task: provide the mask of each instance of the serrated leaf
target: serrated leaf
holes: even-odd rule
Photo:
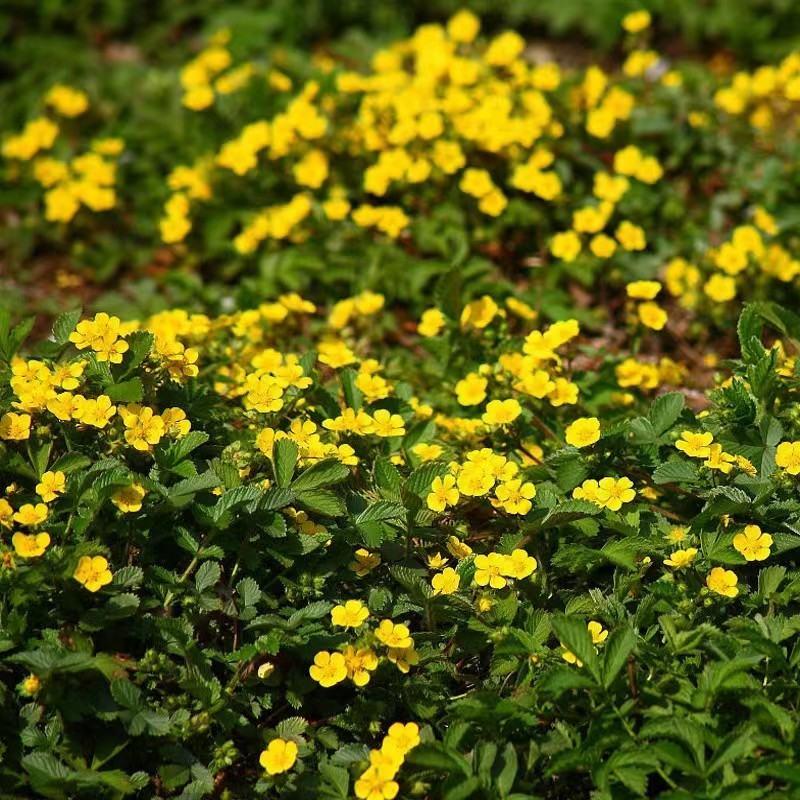
[[[256,604],[261,597],[262,593],[257,582],[253,578],[247,577],[240,581],[236,586],[236,590],[243,606],[252,606]]]
[[[337,484],[347,479],[350,475],[350,469],[336,459],[324,459],[305,470],[292,482],[291,487],[294,492],[323,488]]]
[[[219,564],[215,561],[205,561],[200,565],[195,576],[195,584],[197,592],[201,593],[215,585],[219,580],[221,576],[221,570]]]
[[[296,502],[307,510],[326,516],[333,517],[343,516],[346,512],[345,504],[341,497],[332,491],[324,489],[316,489],[296,493],[295,498]]]
[[[69,335],[73,332],[83,313],[81,308],[61,313],[55,319],[52,330],[53,341],[60,346],[66,345],[69,340]]]
[[[273,446],[272,459],[273,471],[276,483],[279,488],[286,488],[290,485],[297,462],[299,452],[297,444],[292,439],[284,438],[276,441]]]
[[[697,468],[691,463],[679,458],[674,458],[660,464],[653,472],[653,480],[655,484],[661,485],[670,483],[683,484],[694,484],[698,482],[699,478]]]
[[[625,624],[610,635],[602,650],[602,672],[603,684],[606,688],[610,688],[620,671],[626,663],[629,655],[633,652],[637,642],[637,637],[630,625]]]
[[[561,643],[577,657],[583,663],[584,667],[596,680],[600,677],[599,664],[591,636],[587,628],[586,622],[579,618],[562,615],[554,615],[551,620],[552,626]]]

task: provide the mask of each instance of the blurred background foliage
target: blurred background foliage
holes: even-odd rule
[[[563,38],[604,54],[610,52],[621,37],[620,19],[631,10],[647,7],[658,20],[658,44],[667,51],[728,51],[744,65],[779,59],[800,41],[800,17],[797,0],[404,0],[400,2],[376,2],[372,0],[188,0],[151,0],[142,3],[129,0],[4,0],[0,5],[0,78],[2,82],[0,115],[18,114],[26,91],[58,79],[75,80],[96,68],[99,59],[120,63],[143,61],[166,66],[181,63],[195,38],[228,26],[240,48],[261,48],[268,44],[304,48],[316,44],[354,50],[372,47],[408,34],[417,24],[444,20],[460,7],[468,7],[480,15],[486,32],[512,27],[527,37]]]

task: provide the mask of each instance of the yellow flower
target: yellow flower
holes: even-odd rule
[[[76,404],[74,413],[81,423],[97,428],[101,428],[105,427],[115,414],[117,410],[116,406],[112,405],[110,398],[106,395],[101,395],[95,399],[87,399]]]
[[[437,308],[430,308],[423,312],[417,330],[420,335],[426,337],[433,337],[438,335],[444,327],[446,323],[446,319],[443,313]]]
[[[363,577],[376,567],[381,563],[380,555],[371,553],[364,548],[360,548],[354,552],[354,560],[350,565],[350,569],[354,571],[358,577]]]
[[[460,582],[460,575],[452,568],[448,567],[433,576],[432,581],[433,595],[447,595],[452,594],[458,590]]]
[[[382,749],[388,749],[395,750],[400,753],[403,757],[420,743],[419,727],[415,722],[411,722],[404,724],[397,721],[390,726],[384,739],[382,745]]]
[[[629,33],[635,34],[647,29],[651,23],[651,16],[649,11],[645,10],[638,10],[627,14],[622,21],[622,27]]]
[[[347,671],[347,677],[357,686],[361,687],[366,685],[371,678],[370,672],[374,671],[377,667],[379,662],[375,652],[367,648],[358,648],[348,645],[345,649],[343,654]]]
[[[792,476],[800,474],[800,441],[792,441],[790,442],[781,442],[776,449],[775,459],[778,466],[784,469]]]
[[[42,555],[50,544],[51,539],[49,534],[45,532],[34,534],[25,534],[17,532],[12,537],[12,544],[17,555],[23,558],[34,558]]]
[[[421,461],[425,462],[438,459],[443,454],[443,449],[440,445],[428,443],[420,443],[411,448],[412,453],[418,457]]]
[[[498,553],[492,552],[487,555],[483,554],[477,555],[474,561],[476,569],[474,577],[475,583],[479,586],[489,586],[494,589],[502,589],[508,584],[503,574],[506,564],[505,557]]]
[[[626,288],[627,296],[632,299],[643,300],[654,300],[662,288],[659,281],[639,280],[627,284]]]
[[[736,284],[732,277],[725,275],[715,274],[706,282],[703,288],[706,295],[714,301],[720,303],[732,300],[736,295]]]
[[[185,411],[177,407],[172,407],[164,410],[160,415],[165,428],[166,435],[178,439],[186,435],[191,429],[191,422],[187,419]]]
[[[60,114],[67,117],[73,117],[78,116],[87,110],[89,105],[87,96],[83,91],[64,85],[58,84],[53,86],[45,96],[45,103],[51,107]]]
[[[369,616],[369,611],[360,600],[348,600],[342,605],[338,605],[333,608],[331,612],[331,616],[332,624],[348,628],[359,628],[366,620]]]
[[[120,408],[120,415],[126,428],[124,436],[126,441],[138,451],[147,451],[161,440],[165,433],[164,420],[150,408],[133,404]]]
[[[522,549],[514,549],[510,555],[506,555],[503,560],[502,575],[519,580],[529,577],[538,567],[538,563],[535,558]]]
[[[735,535],[733,541],[733,545],[736,550],[745,557],[746,561],[762,561],[768,558],[770,554],[770,548],[773,543],[773,540],[770,534],[763,533],[758,525],[746,525],[744,531]]]
[[[591,621],[587,624],[587,628],[591,636],[593,644],[600,645],[605,642],[609,634],[607,630],[603,628],[602,624],[596,621]]]
[[[331,653],[327,651],[319,651],[314,658],[314,663],[309,669],[309,673],[312,679],[319,683],[324,688],[328,688],[335,685],[344,680],[347,676],[347,670],[344,656],[340,653]]]
[[[44,503],[32,504],[28,503],[21,506],[14,515],[13,519],[18,523],[26,526],[33,527],[40,524],[46,520],[48,515],[48,508]]]
[[[600,505],[600,502],[598,498],[599,486],[599,482],[594,479],[587,479],[580,486],[573,489],[572,496],[575,499],[588,501]]]
[[[355,794],[358,800],[393,800],[399,792],[399,785],[394,779],[396,770],[386,766],[370,766],[356,781],[354,787]]]
[[[599,480],[596,501],[601,507],[605,507],[612,511],[619,511],[623,503],[631,502],[636,497],[636,492],[633,488],[632,481],[626,477],[616,479],[612,477],[607,477]]]
[[[64,491],[66,479],[65,474],[61,471],[48,471],[42,474],[40,481],[36,486],[36,492],[45,503],[49,503]]]
[[[123,487],[115,491],[111,498],[112,503],[123,513],[128,513],[140,511],[142,506],[142,501],[146,494],[146,492],[142,485],[135,483],[129,486]]]
[[[668,317],[666,312],[656,302],[644,302],[638,306],[638,316],[641,323],[647,327],[656,330],[662,330],[666,324]]]
[[[435,477],[431,485],[431,490],[427,497],[426,502],[427,507],[432,511],[443,512],[446,507],[456,505],[461,497],[459,491],[456,487],[456,479],[451,475],[446,475],[443,477]]]
[[[720,471],[727,475],[731,472],[736,461],[736,457],[731,454],[724,452],[720,444],[712,444],[709,448],[709,458],[703,463],[706,467]]]
[[[577,258],[581,251],[581,240],[577,233],[573,231],[559,232],[551,239],[550,246],[550,251],[554,257],[565,262],[572,262]]]
[[[25,694],[29,696],[34,696],[41,690],[41,681],[39,677],[34,674],[30,674],[23,680],[22,689]]]
[[[403,649],[413,646],[413,641],[408,627],[401,623],[396,624],[388,619],[383,619],[374,633],[376,638],[387,647]]]
[[[487,327],[499,312],[499,307],[490,295],[484,295],[479,298],[468,303],[463,310],[460,319],[460,323],[463,328],[472,327],[481,330]]]
[[[456,481],[458,489],[464,495],[473,497],[482,496],[488,493],[495,483],[495,479],[493,475],[485,469],[483,465],[471,462],[464,465],[459,471]]]
[[[111,582],[113,577],[106,559],[101,556],[82,556],[79,561],[75,571],[73,577],[89,591],[93,593],[97,592],[103,586]]]
[[[594,417],[584,417],[576,420],[568,426],[565,432],[565,439],[568,444],[577,448],[581,448],[589,446],[597,442],[600,438],[600,424],[598,419]]]
[[[628,221],[622,221],[615,231],[616,239],[625,250],[632,251],[637,251],[644,250],[647,245],[645,234],[642,228]]]
[[[462,9],[452,16],[447,23],[447,31],[448,35],[453,41],[461,43],[468,43],[473,41],[477,35],[480,29],[480,21],[476,15],[467,9]]]
[[[409,672],[411,667],[419,664],[419,656],[413,646],[405,648],[388,648],[386,655],[387,659],[396,666],[399,671],[405,674]]]
[[[698,552],[697,548],[692,547],[684,549],[680,549],[673,552],[670,557],[664,560],[664,564],[675,569],[682,569],[691,565],[694,561]]]
[[[485,411],[481,418],[484,423],[488,425],[507,425],[514,421],[521,413],[521,407],[518,401],[512,398],[505,400],[493,400],[488,403]]]
[[[25,440],[29,438],[30,434],[31,417],[27,414],[17,414],[9,411],[0,418],[0,438],[7,440]]]
[[[259,762],[269,775],[276,775],[290,770],[295,763],[297,758],[298,748],[295,742],[279,738],[271,740],[266,749],[262,751],[259,758]]]
[[[561,644],[562,650],[561,657],[568,663],[573,664],[579,668],[583,667],[583,662],[579,660],[575,654],[568,650],[563,644]]]
[[[397,414],[393,414],[389,411],[385,409],[379,409],[372,415],[373,425],[373,433],[380,437],[392,437],[403,436],[406,431],[404,426],[404,422],[401,416]]]
[[[707,576],[706,583],[708,589],[717,594],[727,597],[732,598],[737,596],[739,591],[737,587],[738,579],[734,572],[720,567],[714,567]]]
[[[687,430],[681,431],[680,438],[675,442],[675,447],[689,456],[695,458],[708,458],[710,454],[710,446],[713,441],[713,434],[708,432],[700,433],[695,433]]]
[[[469,406],[480,404],[486,398],[486,389],[488,382],[486,378],[482,377],[476,373],[471,373],[463,379],[457,382],[455,388],[457,401],[460,405]]]
[[[519,478],[499,483],[495,490],[496,503],[509,514],[526,515],[532,508],[531,499],[536,495],[536,489],[533,483],[527,482],[523,483]]]
[[[457,559],[462,560],[469,557],[473,553],[471,547],[457,538],[456,536],[449,536],[447,543],[447,550]]]

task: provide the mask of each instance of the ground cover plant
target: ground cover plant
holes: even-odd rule
[[[337,39],[308,52],[264,48],[254,31],[210,26],[192,53],[116,68],[86,81],[48,83],[3,138],[4,280],[10,291],[0,307],[0,797],[342,800],[631,798],[776,800],[800,794],[800,571],[800,413],[796,173],[800,56],[782,51],[773,65],[668,58],[651,47],[688,10],[680,3],[659,22],[645,10],[608,3],[609,20],[590,34],[617,48],[618,61],[542,56],[515,30],[489,29],[468,9],[376,47],[366,59]],[[137,27],[143,46],[173,14],[157,4],[135,22],[120,12],[113,25]],[[352,5],[295,31],[338,29]],[[580,23],[581,3],[563,3],[550,22]],[[135,103],[114,82],[135,73],[143,78]],[[56,3],[33,27],[65,26]],[[509,3],[502,18],[524,27],[524,4]]]

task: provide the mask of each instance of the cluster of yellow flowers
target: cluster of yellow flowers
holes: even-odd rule
[[[105,138],[94,141],[89,150],[68,160],[40,154],[56,146],[60,129],[58,124],[43,115],[28,122],[21,133],[6,140],[2,150],[4,157],[13,161],[33,161],[32,172],[34,178],[45,190],[45,218],[49,221],[66,223],[71,221],[82,206],[94,212],[108,211],[116,205],[117,199],[115,188],[117,165],[112,159],[120,155],[124,148],[124,142],[118,138]],[[84,92],[67,86],[56,85],[45,96],[45,104],[63,117],[76,117],[88,109],[88,98]]]
[[[729,474],[736,468],[747,474],[755,475],[756,471],[754,466],[746,457],[725,452],[721,444],[713,442],[713,434],[709,432],[697,433],[685,430],[675,444],[676,448],[692,458],[705,459],[702,464],[707,468]]]
[[[215,94],[226,95],[236,92],[245,87],[257,72],[255,64],[248,62],[232,68],[232,56],[225,46],[229,40],[229,33],[223,30],[213,36],[209,46],[182,68],[180,77],[181,85],[184,91],[182,102],[189,109],[199,111],[210,107],[214,102]]]
[[[426,501],[427,507],[434,512],[443,512],[449,507],[457,505],[462,496],[468,498],[483,497],[494,489],[494,496],[490,498],[491,505],[513,515],[525,515],[530,511],[536,492],[535,485],[518,478],[519,465],[500,454],[494,452],[489,448],[467,452],[464,463],[452,462],[449,466],[449,474],[434,479]]]
[[[605,477],[599,480],[587,479],[580,486],[575,488],[572,493],[573,498],[591,502],[602,508],[606,508],[612,511],[619,511],[624,504],[632,502],[636,496],[636,491],[631,480],[626,477],[619,478]]]
[[[334,686],[347,678],[361,688],[370,681],[371,674],[379,665],[381,658],[375,649],[376,643],[386,647],[385,658],[405,674],[420,661],[409,628],[404,624],[385,619],[373,631],[362,630],[356,643],[346,645],[342,652],[319,651],[315,656],[313,665],[309,669],[310,676],[324,688]],[[359,600],[349,600],[331,610],[332,625],[357,630],[361,629],[369,616],[369,610]]]
[[[747,114],[749,122],[755,128],[766,131],[772,129],[777,117],[792,113],[796,108],[796,103],[800,102],[800,54],[792,53],[784,58],[777,66],[761,66],[751,73],[740,71],[734,75],[729,85],[720,88],[714,95],[714,102],[719,108],[732,115],[738,116]]]
[[[381,748],[370,750],[370,765],[356,780],[354,788],[356,797],[360,800],[391,800],[396,797],[399,791],[399,785],[395,779],[407,756],[421,741],[419,727],[415,722],[404,723],[395,722],[389,728],[382,741]]]

